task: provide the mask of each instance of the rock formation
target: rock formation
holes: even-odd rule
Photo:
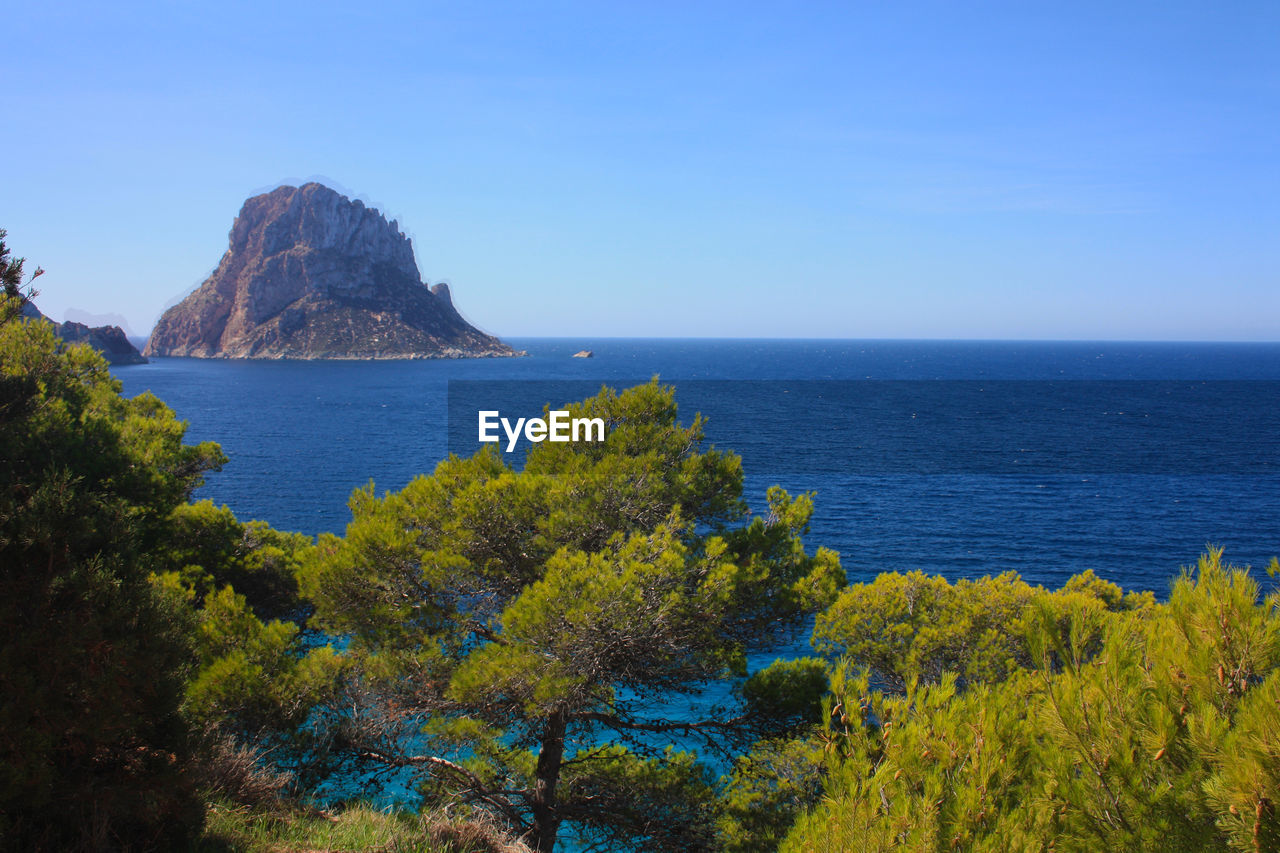
[[[56,335],[68,343],[86,342],[101,353],[110,365],[142,364],[148,361],[128,340],[123,330],[118,325],[91,327],[75,322],[56,323],[46,317],[31,303],[27,302],[23,307],[23,316],[32,319],[41,319],[52,323]]]
[[[119,326],[109,326],[89,327],[83,324],[71,321],[55,325],[59,336],[69,343],[86,342],[101,352],[109,363],[114,365],[147,363],[147,359],[136,349]]]
[[[161,316],[146,346],[145,355],[246,358],[397,358],[506,356],[521,354],[467,323],[453,307],[447,285],[425,286],[420,279],[410,240],[378,212],[315,182],[298,187],[285,186],[247,200],[231,228],[229,248],[213,274],[196,290]]]

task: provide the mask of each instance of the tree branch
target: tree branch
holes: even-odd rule
[[[530,795],[526,790],[514,790],[494,789],[485,784],[483,780],[459,764],[437,756],[417,755],[394,756],[375,750],[366,750],[361,756],[395,766],[427,766],[441,769],[464,781],[466,787],[472,793],[464,799],[483,802],[498,810],[516,825],[522,826],[526,823],[519,810],[511,801],[510,797],[518,797],[525,801]]]

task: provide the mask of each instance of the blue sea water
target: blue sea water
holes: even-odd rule
[[[114,369],[129,396],[150,389],[189,423],[188,441],[219,441],[231,461],[196,494],[283,529],[342,532],[350,491],[372,480],[379,492],[400,489],[416,474],[429,472],[450,449],[450,384],[509,395],[512,415],[532,416],[559,391],[581,398],[605,382],[620,388],[656,376],[676,386],[682,418],[706,414],[708,441],[743,453],[748,501],[757,509],[769,484],[815,493],[816,509],[807,543],[837,549],[851,581],[871,579],[881,571],[919,569],[953,578],[1016,570],[1029,581],[1053,586],[1087,568],[1128,588],[1167,593],[1169,581],[1210,544],[1224,546],[1230,561],[1261,567],[1280,549],[1280,344],[621,339],[513,339],[528,358],[362,362],[167,360]],[[595,351],[591,359],[570,358],[581,348]]]
[[[189,423],[188,441],[219,441],[231,461],[196,494],[230,506],[238,516],[309,534],[343,531],[350,492],[372,480],[379,492],[399,489],[453,451],[474,448],[477,405],[522,417],[593,393],[603,382],[620,388],[659,376],[676,387],[682,421],[702,411],[709,443],[742,453],[747,500],[759,511],[770,484],[815,494],[815,511],[806,544],[836,549],[851,582],[870,580],[883,571],[920,569],[954,578],[1016,570],[1028,581],[1052,587],[1088,568],[1128,589],[1167,594],[1171,579],[1210,545],[1221,545],[1235,563],[1264,567],[1280,547],[1280,344],[1218,344],[724,340],[513,339],[529,358],[443,361],[315,362],[164,359],[113,370],[129,396],[150,389]],[[721,684],[698,696],[673,698],[663,714],[694,719],[730,697]],[[775,659],[812,653],[804,633],[782,648],[762,649],[748,660],[753,671]],[[407,777],[382,790],[377,802],[415,801]],[[372,795],[358,779],[335,782],[332,796]],[[591,360],[570,357],[582,348],[595,351]]]

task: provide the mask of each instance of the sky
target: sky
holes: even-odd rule
[[[1269,2],[691,2],[419,2],[5,3],[0,61],[7,130],[0,138],[0,222],[12,252],[45,269],[37,303],[51,318],[117,314],[139,335],[215,269],[242,201],[276,186],[318,180],[381,210],[412,238],[423,280],[450,282],[456,306],[479,327],[502,336],[774,337],[1280,341],[1280,3]]]

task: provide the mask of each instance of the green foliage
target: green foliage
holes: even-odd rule
[[[241,744],[265,747],[274,764],[304,778],[323,772],[324,754],[306,723],[314,712],[333,701],[344,674],[344,662],[331,647],[309,642],[298,624],[272,616],[306,616],[294,576],[312,540],[302,534],[278,532],[263,522],[240,523],[229,509],[206,501],[178,506],[169,517],[159,555],[162,563],[175,569],[155,576],[156,585],[188,614],[199,665],[186,687],[182,711],[204,735],[205,747],[213,750],[226,736]]]
[[[1280,625],[1275,594],[1260,600],[1258,587],[1246,571],[1221,565],[1221,551],[1212,551],[1175,584],[1168,604],[1155,604],[1144,597],[1123,598],[1091,577],[1076,578],[1057,593],[1036,592],[1019,618],[1021,665],[1005,669],[1001,678],[970,679],[965,688],[951,671],[935,681],[910,676],[903,691],[887,693],[872,688],[865,663],[850,657],[837,673],[824,735],[829,751],[827,796],[797,822],[782,850],[929,848],[989,850],[1280,850],[1277,792],[1280,788]],[[901,578],[886,585],[902,589]]]
[[[312,710],[331,695],[334,683],[341,677],[342,662],[330,646],[307,650],[301,645],[299,628],[293,623],[276,620],[264,623],[248,608],[245,599],[228,586],[208,595],[197,613],[196,645],[200,658],[200,668],[187,687],[184,710],[205,729],[228,730],[247,738],[260,738],[300,732]]]
[[[825,775],[823,740],[812,733],[800,737],[768,739],[756,744],[748,754],[737,758],[720,794],[720,814],[717,827],[719,847],[729,853],[771,853],[777,849],[798,816],[817,803],[822,792]]]
[[[697,850],[710,849],[714,843],[715,793],[709,773],[693,754],[668,748],[654,758],[644,758],[617,744],[581,752],[564,764],[558,790],[565,820],[578,822],[580,839],[589,849],[610,850]]]
[[[825,661],[817,658],[802,658],[793,660],[779,660],[751,676],[741,687],[740,692],[745,703],[748,716],[773,732],[798,731],[810,728],[820,719],[823,700],[829,690],[827,667]]]
[[[23,282],[23,270],[26,258],[13,258],[4,241],[7,234],[6,230],[0,228],[0,289],[6,299],[0,303],[0,322],[6,322],[15,318],[20,314],[23,304],[38,295],[30,286],[34,279],[43,274],[44,270],[37,268],[28,279],[25,292]]]
[[[603,417],[608,425],[606,442],[538,444],[517,473],[491,448],[466,459],[451,457],[401,491],[378,499],[371,486],[354,494],[345,538],[323,537],[302,571],[301,584],[323,627],[351,638],[346,657],[365,673],[349,702],[340,737],[355,753],[390,766],[418,767],[433,802],[487,808],[527,832],[539,849],[551,850],[564,820],[589,839],[646,839],[650,849],[700,849],[710,844],[714,808],[705,807],[706,785],[688,753],[658,750],[654,743],[680,734],[708,747],[726,750],[754,734],[747,716],[718,712],[704,721],[676,722],[663,713],[664,700],[700,691],[709,680],[745,676],[746,650],[792,631],[805,614],[830,601],[842,579],[835,553],[806,554],[800,539],[812,511],[811,499],[770,489],[768,516],[746,522],[738,457],[701,448],[701,421],[679,425],[672,390],[654,382],[617,394],[610,390],[568,408],[573,417]],[[622,797],[656,818],[643,825]]]
[[[127,840],[139,849],[173,842],[200,819],[185,771],[187,726],[178,713],[184,681],[192,662],[184,613],[148,583],[169,514],[223,458],[216,445],[183,446],[184,425],[151,394],[125,400],[102,358],[87,346],[63,346],[47,322],[12,319],[0,324],[0,838],[15,847],[106,847]],[[13,297],[3,296],[5,315],[17,315]]]
[[[841,701],[832,707],[825,735],[832,758],[823,805],[801,819],[782,849],[888,850],[893,849],[1022,849],[1026,829],[1018,823],[1026,813],[1015,783],[1028,758],[1020,737],[1026,726],[1028,681],[1020,675],[999,686],[978,685],[958,693],[954,676],[948,674],[938,684],[924,685],[913,682],[902,695],[869,690],[866,673],[837,672],[834,688]]]
[[[849,585],[815,623],[814,645],[828,655],[843,655],[871,668],[872,673],[890,690],[902,691],[911,680],[937,685],[945,673],[955,674],[962,683],[1002,681],[1015,671],[1033,665],[1025,633],[1040,611],[1062,615],[1077,606],[1112,612],[1149,606],[1153,600],[1150,594],[1124,596],[1119,588],[1088,571],[1069,580],[1060,591],[1052,592],[1026,584],[1015,572],[958,581],[953,585],[943,578],[914,571],[907,574],[882,574],[874,583]]]
[[[735,853],[768,853],[775,850],[797,815],[817,801],[825,774],[822,745],[814,731],[823,713],[830,687],[826,662],[816,657],[777,661],[749,678],[737,689],[743,701],[745,716],[764,739],[753,745],[749,753],[735,757],[729,776],[722,780],[717,827],[719,848]]]
[[[303,534],[276,531],[264,522],[254,520],[242,525],[225,505],[219,508],[206,500],[178,506],[170,516],[164,550],[161,555],[164,564],[180,570],[182,584],[201,598],[227,585],[243,596],[259,617],[267,619],[298,615],[303,606],[295,577],[305,551],[313,541]]]

